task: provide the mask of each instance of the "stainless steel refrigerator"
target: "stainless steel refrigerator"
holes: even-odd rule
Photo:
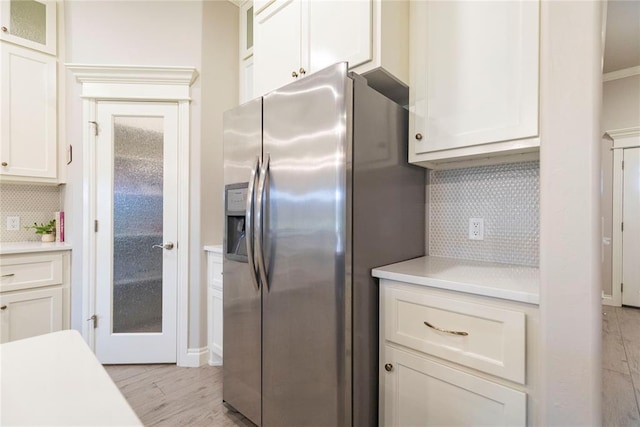
[[[368,86],[364,78],[347,71],[347,63],[336,64],[224,113],[225,233],[223,271],[224,282],[223,401],[256,424],[267,427],[306,426],[377,426],[378,400],[378,284],[370,275],[371,268],[424,255],[425,238],[425,170],[407,164],[407,111]]]

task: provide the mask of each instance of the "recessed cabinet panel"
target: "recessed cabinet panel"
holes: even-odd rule
[[[411,42],[410,156],[414,162],[420,159],[420,154],[521,139],[534,138],[538,135],[539,5],[537,1],[484,1],[480,2],[434,1],[434,2],[411,2],[412,35]]]
[[[53,180],[57,177],[56,79],[56,61],[53,57],[3,43],[1,46],[0,67],[2,74],[0,94],[0,120],[2,125],[0,147],[0,176],[30,177],[37,181],[39,178]]]
[[[405,426],[524,426],[526,422],[526,394],[492,382],[394,348],[386,345],[381,362],[385,367],[381,371],[381,392],[384,396],[383,417],[380,421],[381,425],[398,427]]]
[[[298,0],[276,0],[268,9],[254,18],[254,32],[255,36],[254,49],[254,68],[260,72],[254,73],[255,95],[262,95],[293,81],[295,78],[294,73],[299,76],[301,67],[303,67],[301,55],[301,8],[302,2]]]
[[[56,1],[28,0],[2,0],[0,4],[0,39],[6,41],[54,55],[56,54]]]
[[[372,60],[372,0],[365,1],[347,1],[343,2],[321,1],[309,1],[309,53],[310,73],[342,61],[348,61],[350,69]]]
[[[0,294],[0,343],[7,342],[62,330],[62,287],[42,289],[8,293]]]

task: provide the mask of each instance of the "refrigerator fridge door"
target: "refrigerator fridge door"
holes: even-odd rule
[[[224,136],[225,225],[223,271],[224,277],[223,322],[224,326],[223,345],[224,352],[223,377],[223,400],[256,424],[261,426],[261,294],[253,259],[252,233],[253,229],[252,206],[255,194],[255,185],[262,152],[262,99],[256,99],[224,113]]]
[[[263,426],[348,426],[351,422],[351,313],[349,265],[350,207],[347,175],[351,152],[351,129],[352,81],[347,76],[347,63],[340,63],[265,95],[263,102],[264,140],[263,148],[264,158],[270,157],[269,168],[265,168],[263,207],[264,223],[263,248],[267,279],[263,286]]]

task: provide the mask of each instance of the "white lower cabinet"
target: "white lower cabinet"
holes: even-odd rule
[[[63,293],[61,285],[57,287],[45,288],[0,294],[0,343],[12,341],[62,330],[62,297]]]
[[[536,400],[529,394],[534,388],[528,375],[531,371],[526,351],[535,352],[535,342],[528,342],[527,330],[536,335],[537,311],[535,307],[524,304],[382,279],[380,289],[380,426],[516,426],[535,425],[535,416],[531,417],[527,410],[528,404]],[[532,317],[531,325],[527,325],[528,316]]]
[[[382,373],[384,380],[384,401],[382,425],[391,426],[471,426],[477,425],[494,426],[517,426],[526,424],[526,394],[424,358],[386,345],[383,354],[384,367]]]
[[[221,365],[223,356],[223,287],[222,264],[222,250],[221,246],[208,246],[204,248],[207,252],[208,284],[207,288],[208,298],[208,337],[209,359],[209,365]]]
[[[36,336],[69,328],[70,322],[70,259],[68,251],[58,251],[54,252],[38,252],[3,255],[0,258],[0,343]]]

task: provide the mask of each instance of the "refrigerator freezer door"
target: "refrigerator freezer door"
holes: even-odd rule
[[[261,295],[252,278],[251,264],[236,255],[237,249],[228,241],[227,236],[244,230],[228,230],[230,221],[225,214],[225,229],[223,271],[224,278],[223,321],[224,326],[223,345],[224,350],[223,379],[223,400],[243,414],[257,425],[261,425]],[[256,99],[224,113],[224,180],[225,188],[243,188],[248,189],[257,157],[261,157],[262,143],[262,99]],[[232,210],[241,212],[246,202],[235,200],[225,200],[225,206],[238,205]],[[238,225],[247,227],[251,226],[236,218],[233,227]],[[253,197],[248,193],[247,198]]]
[[[263,148],[264,156],[270,155],[270,165],[266,181],[264,211],[265,228],[263,237],[268,286],[262,286],[263,298],[263,426],[343,426],[351,423],[351,392],[350,279],[345,265],[349,265],[347,180],[351,134],[350,125],[352,81],[346,76],[347,64],[341,63],[318,72],[266,95],[263,100],[264,142]]]

